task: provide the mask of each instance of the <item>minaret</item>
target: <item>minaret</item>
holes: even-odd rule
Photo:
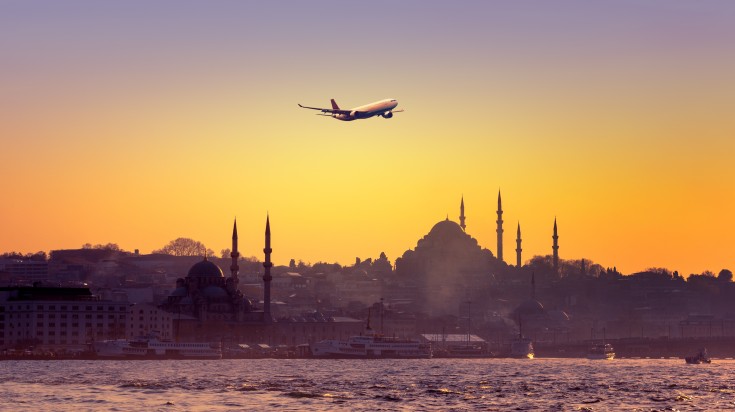
[[[553,238],[553,244],[552,248],[553,252],[553,267],[554,273],[558,274],[559,267],[558,263],[559,259],[558,250],[559,248],[558,243],[557,222],[555,217],[554,223],[553,232],[552,240]]]
[[[232,259],[230,270],[231,270],[231,277],[233,280],[234,287],[236,291],[239,282],[238,275],[239,272],[238,259],[240,255],[238,249],[238,237],[237,232],[236,219],[235,219],[233,228],[232,243],[231,259]]]
[[[464,210],[464,205],[463,196],[462,196],[460,208],[460,214],[459,218],[460,222],[460,227],[464,230],[462,231],[466,231],[465,219]]]
[[[497,231],[497,256],[498,260],[503,261],[503,245],[502,238],[503,230],[502,226],[503,222],[502,218],[503,210],[502,212],[501,196],[499,190],[498,197],[498,207],[497,214],[498,218],[496,222],[497,226],[496,233]]]
[[[517,231],[517,235],[516,244],[517,242],[516,255],[517,266],[519,269],[522,265],[522,258],[521,254],[522,250],[521,245],[522,240],[521,237],[521,232],[520,225],[518,222]]]
[[[271,268],[273,265],[271,262],[271,236],[270,231],[269,216],[267,216],[265,235],[265,247],[263,250],[265,254],[264,271],[263,282],[264,280],[264,321],[268,323],[272,322],[272,318],[270,309],[271,291],[270,289],[271,285],[272,277],[270,273]]]

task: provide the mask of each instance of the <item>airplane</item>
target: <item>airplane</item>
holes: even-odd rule
[[[361,106],[348,110],[340,109],[334,99],[331,99],[332,109],[304,106],[298,103],[298,107],[322,111],[317,115],[329,116],[342,121],[350,121],[358,119],[366,119],[378,115],[388,119],[393,117],[393,113],[404,111],[402,110],[393,110],[398,104],[396,99],[386,99]]]

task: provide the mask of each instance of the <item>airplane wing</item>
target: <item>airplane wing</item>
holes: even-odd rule
[[[321,111],[322,113],[339,114],[348,114],[352,112],[349,110],[336,109],[328,108],[324,108],[312,107],[304,106],[300,104],[298,104],[299,107],[304,108]]]

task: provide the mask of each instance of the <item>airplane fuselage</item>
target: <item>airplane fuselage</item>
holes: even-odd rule
[[[398,104],[397,99],[385,99],[350,109],[340,109],[334,99],[331,99],[332,108],[328,108],[305,106],[298,104],[298,106],[302,108],[320,111],[319,115],[325,116],[329,116],[342,121],[349,121],[370,118],[376,116],[380,116],[387,119],[392,118],[395,112],[401,112],[404,110],[394,110]]]
[[[397,100],[393,99],[383,99],[385,100],[378,101],[351,109],[349,113],[338,113],[332,114],[332,117],[344,121],[349,121],[369,118],[378,115],[388,118],[392,117],[392,110],[398,105]]]

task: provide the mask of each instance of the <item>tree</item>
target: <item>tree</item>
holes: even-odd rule
[[[718,280],[726,282],[732,282],[733,278],[733,272],[727,269],[722,269],[719,273],[717,277]]]
[[[214,256],[214,252],[210,249],[207,249],[201,242],[188,238],[181,237],[171,241],[161,249],[155,250],[151,253],[158,254],[166,254],[176,256],[200,256],[205,253],[209,256]]]
[[[227,248],[223,249],[222,249],[220,253],[221,253],[221,257],[222,259],[226,259],[231,257],[231,249]]]
[[[88,250],[89,249],[107,250],[114,251],[122,251],[122,250],[118,245],[114,243],[100,244],[93,245],[90,243],[86,243],[82,245],[82,249]]]

